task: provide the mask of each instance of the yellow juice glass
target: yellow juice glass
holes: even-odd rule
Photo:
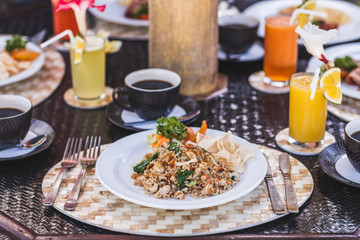
[[[289,142],[296,144],[302,145],[305,147],[315,147],[321,144],[325,134],[327,111],[327,101],[323,95],[323,91],[318,85],[316,90],[314,99],[310,100],[311,90],[310,86],[314,75],[310,73],[296,73],[291,76],[290,83],[289,121],[289,135],[290,137]]]
[[[71,47],[70,52],[71,68],[73,88],[75,96],[74,98],[87,100],[88,99],[98,99],[104,97],[105,85],[105,43],[103,38],[96,36],[85,36],[85,45],[82,57],[81,62],[77,64],[74,63],[75,53],[75,47],[73,46]]]

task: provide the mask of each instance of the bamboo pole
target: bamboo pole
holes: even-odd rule
[[[217,61],[218,41],[217,7],[218,1],[214,0],[149,0],[149,7],[150,22],[149,31],[149,63],[150,67],[169,69],[178,73],[182,78],[181,93],[190,96],[205,95],[213,92],[217,86],[217,79],[218,65]]]

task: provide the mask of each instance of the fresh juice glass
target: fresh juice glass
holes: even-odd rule
[[[296,144],[297,143],[306,147],[313,147],[318,146],[322,142],[325,133],[327,113],[327,101],[323,95],[323,91],[318,85],[316,90],[314,99],[310,100],[311,90],[310,85],[314,76],[310,73],[297,73],[291,76],[290,85],[289,119],[289,134],[290,138],[289,141]]]
[[[290,16],[286,15],[277,15],[266,18],[265,25],[265,36],[264,43],[265,47],[264,66],[265,77],[264,81],[269,84],[280,87],[288,85],[291,75],[296,72],[297,58],[298,54],[297,35],[295,32],[296,24],[290,24]]]
[[[63,10],[56,12],[54,11],[57,7],[59,0],[51,0],[52,4],[53,16],[53,27],[54,35],[56,35],[62,32],[67,29],[70,29],[73,33],[75,35],[79,33],[78,27],[77,24],[73,10]],[[69,39],[68,37],[64,37],[64,39]]]
[[[85,36],[85,45],[84,50],[82,56],[81,62],[77,64],[74,63],[75,53],[75,46],[71,46],[70,52],[71,68],[73,88],[75,95],[77,99],[96,99],[100,98],[104,95],[105,85],[105,44],[103,38],[96,36]]]

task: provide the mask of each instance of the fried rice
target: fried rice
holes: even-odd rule
[[[245,170],[244,166],[240,167],[236,165],[244,165],[247,160],[254,156],[252,150],[247,147],[240,148],[239,144],[235,144],[230,141],[232,134],[228,132],[224,137],[212,138],[211,137],[199,136],[200,141],[194,143],[189,141],[185,143],[175,140],[170,142],[165,142],[151,153],[146,154],[140,163],[143,163],[156,153],[157,157],[148,164],[142,173],[133,173],[131,177],[135,180],[134,184],[141,187],[148,194],[152,195],[156,198],[166,198],[184,199],[188,193],[192,198],[201,198],[220,194],[230,189],[239,182],[239,168],[240,172]],[[246,156],[242,156],[237,153],[240,151],[247,153]],[[234,166],[234,159],[236,164]]]

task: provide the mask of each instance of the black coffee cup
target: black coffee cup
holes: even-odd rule
[[[359,119],[349,122],[345,127],[345,133],[344,142],[346,153],[350,162],[356,170],[360,173],[360,119]]]
[[[123,109],[136,113],[140,117],[145,120],[152,120],[164,116],[166,117],[173,109],[177,103],[181,82],[181,78],[177,73],[163,69],[150,68],[150,69],[139,70],[131,73],[125,77],[125,84],[126,88],[120,87],[115,89],[113,93],[113,99],[116,104]]]
[[[26,135],[29,130],[31,124],[32,104],[30,100],[24,97],[16,95],[0,95],[0,145],[15,145],[20,143],[20,142]]]
[[[256,18],[241,14],[236,15],[224,16],[218,18],[219,30],[219,42],[221,47],[225,52],[230,53],[238,54],[246,52],[254,43],[257,38],[257,33],[259,22]]]

